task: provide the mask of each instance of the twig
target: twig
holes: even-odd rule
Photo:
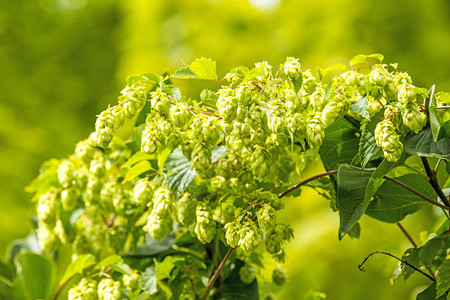
[[[427,174],[429,178],[429,181],[433,188],[436,192],[440,198],[443,203],[447,206],[450,206],[450,203],[443,192],[439,185],[435,171],[432,170],[430,166],[426,157],[421,157],[421,159],[425,168]]]
[[[405,184],[404,184],[399,181],[389,177],[385,176],[383,176],[383,178],[392,182],[399,186],[400,186],[406,190],[407,190],[426,201],[443,209],[450,211],[450,207],[443,205],[439,203],[416,191]]]
[[[296,189],[312,181],[321,177],[322,177],[337,173],[339,171],[337,170],[334,170],[330,171],[313,176],[293,186],[287,190],[282,193],[278,195],[278,198],[282,198],[283,197],[287,194]]]
[[[208,283],[204,292],[201,299],[207,299],[208,294],[215,282],[222,270],[225,265],[225,263],[235,248],[230,248],[220,263],[218,267]]]
[[[370,253],[364,260],[361,264],[358,265],[359,270],[363,271],[364,273],[365,269],[363,267],[364,264],[372,255],[377,254],[383,254],[394,258],[406,265],[412,268],[428,278],[434,282],[436,282],[436,279],[420,270],[420,269],[399,258],[389,253],[380,251],[377,251]]]
[[[416,243],[413,239],[411,235],[409,233],[403,226],[399,221],[397,224],[400,229],[408,239],[414,247],[415,248],[417,248],[418,247]]]

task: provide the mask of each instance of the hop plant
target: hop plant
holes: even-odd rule
[[[196,214],[197,200],[192,196],[189,193],[185,192],[178,201],[177,204],[177,218],[179,222],[186,227],[195,222],[196,217]]]
[[[82,278],[78,284],[69,290],[68,295],[68,299],[71,300],[94,300],[98,299],[97,294],[97,283],[95,280],[87,278]]]
[[[404,110],[402,114],[403,123],[407,126],[417,134],[418,132],[422,130],[422,129],[426,123],[427,119],[426,115],[422,112],[420,110],[419,106],[414,102],[410,102],[405,104]]]
[[[194,231],[199,241],[204,244],[211,242],[214,237],[216,233],[216,223],[213,218],[211,208],[207,204],[203,203],[198,203],[196,210],[196,223]]]
[[[202,143],[199,143],[195,145],[191,155],[192,163],[192,165],[196,172],[200,174],[204,174],[211,164],[212,156],[212,150],[210,146],[206,144]]]
[[[292,57],[288,57],[286,60],[286,62],[284,64],[284,73],[290,77],[290,78],[295,79],[301,76],[301,65],[298,59]]]
[[[142,152],[151,154],[158,150],[161,146],[161,143],[158,137],[159,134],[157,130],[152,122],[146,124],[146,126],[143,132],[142,131],[141,152]]]
[[[240,239],[238,245],[244,252],[245,253],[250,253],[254,252],[259,245],[261,240],[261,236],[258,229],[256,225],[253,221],[248,221],[244,223],[242,227],[239,231]]]
[[[172,212],[171,194],[170,190],[164,188],[160,188],[155,191],[153,199],[154,204],[144,230],[148,231],[151,236],[156,239],[160,240],[166,236],[171,232],[173,227]]]
[[[321,118],[321,113],[317,113],[311,112],[308,115],[306,130],[306,135],[308,143],[310,146],[312,148],[320,146],[322,143],[322,141],[325,136],[324,128],[325,126]]]
[[[75,174],[74,174],[76,167],[72,161],[66,159],[61,162],[58,168],[58,178],[60,183],[64,188],[68,188],[72,186],[75,182]]]
[[[225,227],[225,237],[228,245],[233,248],[237,247],[239,243],[240,239],[240,232],[239,232],[242,226],[239,222],[230,222],[226,224],[225,223],[224,229]]]
[[[278,266],[273,270],[272,275],[272,280],[275,284],[279,285],[283,285],[286,281],[286,271]]]
[[[105,278],[98,283],[98,289],[97,291],[99,300],[120,300],[122,297],[121,286],[121,282],[119,281],[114,281],[113,279]]]
[[[275,226],[276,222],[276,212],[274,208],[268,204],[265,204],[257,213],[257,218],[259,227],[265,231],[268,232],[272,230]]]
[[[254,268],[249,264],[245,264],[240,268],[239,273],[240,278],[243,283],[248,284],[252,283],[255,280],[256,276],[256,272]]]
[[[392,123],[389,119],[385,119],[377,124],[374,132],[375,134],[375,138],[377,145],[381,147],[383,151],[385,158],[389,161],[394,162],[398,160],[401,156],[403,152],[403,145],[400,141],[400,135],[396,133],[396,129]]]
[[[325,127],[327,127],[333,123],[334,123],[336,119],[345,115],[348,111],[350,107],[351,102],[350,98],[340,93],[335,97],[327,104],[322,112],[322,114],[321,118]]]
[[[133,197],[132,199],[135,204],[142,207],[148,205],[151,200],[153,196],[154,189],[152,184],[148,179],[144,178],[136,182],[136,184],[134,187]]]
[[[273,230],[267,234],[265,239],[266,251],[271,254],[276,254],[280,252],[281,250],[282,239],[280,234],[277,231]]]
[[[270,169],[271,161],[271,156],[268,150],[263,147],[256,145],[255,147],[255,151],[252,153],[250,161],[251,161],[251,169],[254,175],[257,179],[261,181],[265,179]]]

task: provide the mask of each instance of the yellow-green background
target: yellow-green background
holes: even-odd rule
[[[26,236],[31,227],[29,219],[33,212],[33,205],[23,188],[38,174],[39,164],[52,157],[61,158],[72,152],[76,142],[86,137],[92,131],[96,115],[110,103],[114,103],[127,75],[148,71],[158,73],[174,70],[198,57],[210,57],[217,61],[218,73],[223,75],[231,68],[240,65],[251,66],[255,62],[265,60],[275,66],[283,62],[288,55],[300,58],[304,68],[324,67],[336,63],[345,63],[356,54],[384,53],[386,62],[396,62],[411,74],[416,84],[427,88],[436,83],[438,90],[450,90],[449,70],[450,64],[450,0],[415,1],[301,0],[255,0],[251,1],[227,0],[111,0],[107,1],[85,0],[0,0],[0,254],[4,253],[8,243],[15,238]],[[408,299],[417,292],[416,286],[429,282],[415,274],[406,284],[402,280],[394,286],[389,285],[389,277],[396,262],[386,257],[374,257],[367,265],[367,273],[361,273],[356,267],[370,251],[383,250],[399,255],[410,245],[395,225],[383,224],[367,217],[362,218],[362,239],[337,241],[338,216],[327,208],[328,203],[306,189],[301,199],[289,200],[284,218],[294,226],[296,238],[288,250],[288,282],[278,295],[280,299],[301,299],[303,294],[310,289],[324,291],[332,299]],[[435,220],[433,211],[428,210],[415,217],[406,218],[405,224],[418,241],[421,229],[433,228]],[[198,83],[179,82],[185,93],[194,97],[201,88]],[[321,171],[319,166],[309,169],[309,175]]]

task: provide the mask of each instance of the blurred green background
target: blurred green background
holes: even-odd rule
[[[61,158],[72,152],[76,142],[87,137],[94,128],[95,116],[115,100],[123,86],[127,75],[148,71],[158,73],[174,70],[198,57],[210,57],[217,61],[218,73],[223,75],[230,69],[239,65],[251,66],[258,61],[266,60],[275,66],[283,62],[287,56],[299,57],[304,68],[324,67],[336,63],[346,63],[356,54],[384,53],[386,62],[396,62],[411,74],[416,85],[428,88],[435,83],[438,90],[450,90],[448,71],[450,64],[450,0],[417,1],[297,0],[199,0],[195,1],[167,0],[102,1],[82,0],[0,0],[0,214],[0,254],[4,254],[7,244],[13,239],[25,236],[31,228],[30,218],[34,207],[24,189],[37,174],[41,162],[53,157]],[[296,238],[288,250],[288,283],[278,295],[280,299],[298,299],[309,289],[324,291],[332,299],[409,299],[418,291],[413,288],[428,282],[416,274],[405,284],[402,280],[392,287],[388,280],[396,262],[386,257],[374,257],[367,265],[367,273],[361,273],[356,266],[372,251],[383,250],[399,255],[410,245],[395,225],[383,224],[367,217],[362,220],[362,239],[337,241],[338,216],[328,209],[328,203],[306,189],[301,199],[289,200],[284,218],[296,227]],[[433,211],[424,211],[416,217],[406,218],[405,224],[417,240],[421,229],[434,226]],[[196,83],[180,82],[185,93],[194,97],[201,87]],[[309,169],[310,174],[320,171],[319,167]]]

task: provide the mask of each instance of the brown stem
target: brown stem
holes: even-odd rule
[[[450,106],[439,106],[435,108],[439,109],[449,109],[450,107]]]
[[[431,169],[431,168],[426,157],[421,157],[424,166],[427,174],[429,178],[429,181],[433,188],[436,192],[441,200],[446,206],[450,206],[450,203],[443,192],[439,185],[437,177],[435,171]]]
[[[420,270],[420,269],[399,258],[389,253],[380,251],[377,251],[370,253],[364,260],[360,265],[359,263],[358,267],[361,271],[365,271],[365,269],[363,267],[364,264],[372,255],[377,254],[383,254],[394,258],[406,265],[412,268],[428,278],[434,282],[436,282],[436,279]]]
[[[225,263],[228,259],[235,248],[230,248],[220,263],[218,267],[211,278],[203,294],[201,299],[207,299],[208,294],[215,282],[222,270],[225,265]]]
[[[415,248],[417,248],[418,247],[416,243],[413,239],[411,235],[409,233],[403,226],[399,221],[397,224],[400,229],[403,233],[408,239],[414,247]]]
[[[383,176],[383,178],[392,182],[400,186],[414,194],[426,201],[434,205],[446,210],[450,211],[450,207],[437,202],[420,193],[416,191],[410,187],[400,182],[395,179],[385,176]]]
[[[293,186],[287,190],[282,193],[278,195],[278,198],[282,198],[283,197],[287,194],[296,189],[312,181],[321,177],[322,177],[337,173],[339,171],[337,170],[333,170],[331,171],[330,171],[316,175],[305,180]]]

